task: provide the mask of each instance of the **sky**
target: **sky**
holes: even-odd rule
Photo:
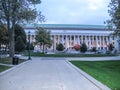
[[[111,0],[40,0],[43,2],[39,5],[37,5],[37,9],[41,11],[44,16],[45,16],[46,20],[45,24],[78,24],[95,25],[103,25],[105,20],[109,19],[108,8],[109,7],[107,7],[110,1]]]

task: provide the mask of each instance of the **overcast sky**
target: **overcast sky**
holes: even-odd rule
[[[39,9],[46,18],[46,22],[44,23],[51,24],[83,24],[92,25],[90,24],[95,25],[101,25],[105,23],[103,22],[109,18],[108,11],[108,7],[107,7],[110,1],[111,0],[41,0],[42,2],[38,7],[37,5],[37,9]]]

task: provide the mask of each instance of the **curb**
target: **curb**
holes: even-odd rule
[[[85,72],[74,65],[70,62],[69,61],[65,61],[70,65],[79,73],[92,83],[101,90],[112,90],[110,88],[103,84],[99,81],[94,78]]]
[[[0,73],[0,77],[1,76],[8,73],[9,72],[15,70],[15,69],[20,67],[25,64],[29,62],[30,61],[26,61],[22,63],[21,63],[18,65],[14,66],[11,68],[4,71]]]

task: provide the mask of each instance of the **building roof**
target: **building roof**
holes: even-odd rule
[[[104,25],[86,25],[72,24],[24,24],[26,25],[21,25],[25,28],[29,28],[34,29],[36,27],[42,27],[46,29],[69,29],[76,30],[80,29],[87,30],[92,30],[90,29],[95,30],[105,30],[106,28],[106,26]]]

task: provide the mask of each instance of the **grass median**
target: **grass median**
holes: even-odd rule
[[[47,54],[36,52],[38,53],[31,52],[30,56],[31,54],[31,56],[40,57],[102,57],[113,56],[117,56],[117,54],[68,54],[64,53],[56,54]],[[28,53],[24,53],[25,56],[28,56]]]
[[[10,66],[6,66],[0,65],[0,72],[1,72],[10,68],[12,67]]]
[[[7,64],[5,65],[0,65],[0,72],[1,72],[8,69],[12,67],[13,66],[9,66],[10,65],[12,65],[12,60],[9,58],[0,58],[0,63],[3,64]],[[27,60],[21,59],[20,58],[18,64],[19,64],[26,61]],[[8,66],[7,66],[7,65],[8,65]]]
[[[95,78],[109,87],[113,90],[120,90],[120,60],[116,61],[71,61],[71,63],[75,65],[79,68],[86,72]]]

